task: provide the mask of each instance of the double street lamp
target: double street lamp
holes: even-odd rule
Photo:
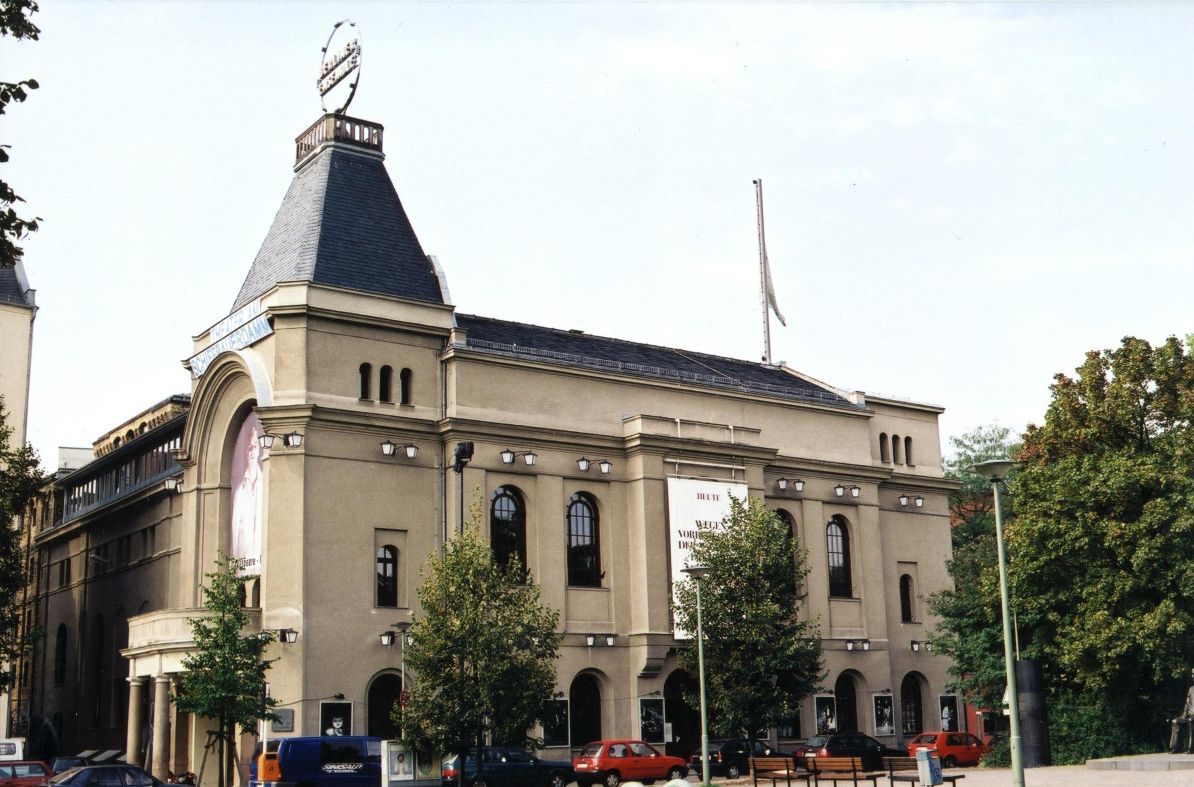
[[[707,722],[705,670],[704,665],[703,640],[703,628],[701,602],[701,588],[702,580],[707,574],[709,570],[707,566],[698,565],[687,567],[681,570],[694,579],[696,592],[697,610],[697,631],[698,661],[700,700],[702,768],[702,784],[706,787],[710,786],[709,740]]]
[[[1012,628],[1005,547],[1001,514],[1000,483],[1010,471],[1018,467],[1017,463],[1007,460],[990,460],[968,467],[969,471],[988,479],[992,485],[994,496],[996,536],[1001,599],[1003,633],[1010,733],[1009,744],[1014,787],[1024,787],[1024,777],[1015,662],[1012,647]]]

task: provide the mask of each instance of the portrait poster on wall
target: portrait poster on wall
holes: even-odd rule
[[[666,743],[664,724],[664,700],[660,698],[640,698],[640,738],[649,743],[662,744]]]
[[[889,694],[880,694],[873,697],[874,711],[874,727],[876,736],[894,735],[894,718],[893,697]]]
[[[265,492],[263,460],[259,439],[264,432],[257,414],[251,411],[240,427],[235,441],[231,471],[233,494],[231,510],[231,556],[241,561],[240,575],[255,575],[261,573],[261,561],[263,514]]]
[[[413,781],[416,775],[415,758],[412,751],[402,746],[397,740],[384,742],[386,751],[387,777],[388,781]]]
[[[744,501],[747,496],[747,485],[737,482],[669,477],[668,482],[668,509],[671,577],[673,590],[680,583],[689,579],[682,569],[692,564],[691,547],[701,529],[724,528],[722,521],[730,512],[730,496]],[[673,624],[673,634],[678,639],[690,639],[692,635]]]
[[[347,736],[352,735],[352,701],[320,701],[320,724],[321,734],[325,736]]]
[[[550,701],[543,723],[543,746],[569,746],[569,721],[568,712],[569,708],[567,699],[556,698]]]
[[[941,730],[945,732],[955,732],[959,730],[958,709],[958,699],[957,695],[939,695],[939,702]]]
[[[837,728],[835,697],[831,695],[817,695],[815,699],[817,734],[827,734],[836,732]]]

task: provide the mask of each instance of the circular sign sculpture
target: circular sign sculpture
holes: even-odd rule
[[[323,55],[317,85],[320,94],[323,111],[327,112],[328,94],[335,90],[336,94],[330,99],[334,106],[341,101],[337,96],[344,98],[342,104],[331,112],[335,114],[343,114],[353,99],[359,81],[361,66],[361,36],[353,20],[345,19],[336,23],[326,45],[322,49]],[[337,91],[338,86],[347,81],[347,85]]]

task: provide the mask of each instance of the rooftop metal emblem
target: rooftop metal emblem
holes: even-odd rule
[[[343,114],[355,95],[360,76],[361,66],[361,37],[354,21],[345,19],[336,23],[326,45],[322,49],[323,56],[317,83],[323,111],[328,112],[327,95],[348,79],[346,89],[338,91],[336,95],[344,97],[342,105],[331,111],[335,114]],[[333,96],[331,100],[333,104],[340,103],[340,99]]]

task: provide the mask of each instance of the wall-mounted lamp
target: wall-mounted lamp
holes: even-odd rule
[[[835,495],[838,497],[843,497],[845,493],[845,487],[842,483],[838,483],[833,487]]]
[[[182,476],[173,476],[165,479],[163,483],[165,490],[172,493],[176,493],[180,490],[182,483]]]
[[[785,477],[781,477],[776,481],[777,487],[780,491],[786,491],[790,485],[794,492],[799,493],[803,493],[805,482],[801,479],[788,479]]]
[[[598,465],[599,471],[603,474],[609,474],[612,469],[612,462],[607,459],[599,460]]]
[[[861,488],[857,485],[852,485],[849,489],[851,497],[856,498],[860,497]]]
[[[904,493],[899,496],[899,503],[901,507],[907,507],[910,499],[908,493]],[[914,504],[917,508],[923,507],[924,501],[923,496],[917,495],[911,499]]]
[[[580,472],[587,472],[589,469],[592,461],[583,456],[577,460],[578,468]]]
[[[380,444],[383,455],[387,457],[394,457],[401,448],[407,460],[416,458],[418,451],[418,446],[413,443],[408,443],[400,446],[387,439]]]
[[[392,630],[383,631],[379,636],[380,640],[382,646],[389,647],[393,645],[397,633]]]
[[[919,652],[922,648],[926,651],[930,653],[934,650],[931,642],[927,640],[911,640],[911,650],[914,652]]]
[[[849,651],[870,651],[870,641],[867,639],[862,639],[860,640],[846,640],[846,649]]]
[[[293,644],[297,641],[298,631],[292,628],[279,629],[277,633],[279,642],[286,644]]]
[[[267,450],[272,448],[276,440],[281,440],[284,447],[291,448],[296,448],[301,447],[304,437],[301,433],[295,432],[290,432],[283,435],[268,433],[263,434],[258,438],[260,447]]]
[[[537,460],[537,455],[532,451],[516,452],[508,448],[500,452],[502,462],[506,464],[514,464],[516,457],[522,457],[526,465],[531,466],[535,465]]]
[[[602,635],[592,633],[586,634],[586,645],[591,648],[600,640],[603,640],[605,645],[612,648],[616,642],[616,634],[610,633]]]

